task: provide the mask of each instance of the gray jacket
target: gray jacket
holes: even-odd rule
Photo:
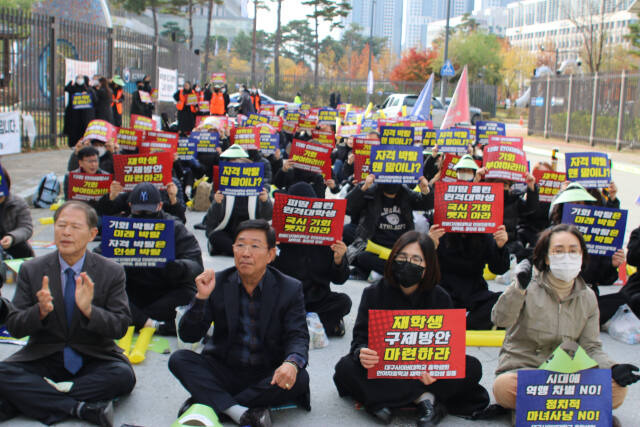
[[[562,302],[548,281],[549,272],[539,272],[534,269],[534,275],[525,292],[514,281],[500,297],[492,309],[492,320],[496,326],[506,328],[506,336],[499,357],[499,362],[496,374],[524,368],[538,368],[559,345],[570,346],[580,345],[598,364],[599,368],[607,369],[615,364],[602,349],[600,337],[599,311],[596,296],[581,277],[577,278],[570,295]]]
[[[13,236],[13,245],[27,241],[33,234],[33,227],[32,218],[27,203],[19,196],[10,193],[5,201],[0,221],[5,234]]]

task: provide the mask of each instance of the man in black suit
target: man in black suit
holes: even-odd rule
[[[179,335],[184,342],[195,342],[204,337],[212,322],[216,322],[213,336],[207,340],[203,354],[198,354],[188,350],[174,352],[169,361],[169,368],[191,395],[183,409],[194,403],[210,406],[217,412],[226,414],[240,425],[271,426],[269,407],[295,402],[310,411],[309,377],[305,369],[307,363],[309,340],[302,288],[300,282],[267,265],[275,258],[275,233],[266,220],[249,220],[240,223],[233,244],[235,266],[217,273],[208,269],[196,278],[197,291],[194,301],[179,323]]]
[[[51,425],[72,416],[100,426],[113,426],[113,399],[131,392],[135,384],[135,375],[128,361],[113,341],[125,334],[131,319],[125,288],[125,274],[121,266],[87,250],[87,245],[97,234],[97,215],[91,207],[80,201],[67,201],[54,214],[54,239],[58,251],[25,262],[20,269],[15,296],[7,314],[7,329],[16,338],[31,336],[25,346],[0,364],[0,421],[5,421],[20,413]]]

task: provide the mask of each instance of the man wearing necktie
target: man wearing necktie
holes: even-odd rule
[[[113,426],[113,399],[131,392],[135,384],[135,376],[130,364],[113,341],[124,336],[131,319],[125,288],[125,274],[121,266],[86,249],[97,233],[97,216],[93,208],[82,202],[68,200],[54,213],[54,239],[58,251],[26,261],[20,269],[15,296],[8,308],[6,324],[11,335],[18,338],[29,336],[28,344],[0,364],[0,422],[8,420],[20,413],[46,424],[51,424],[73,417],[102,426]]]

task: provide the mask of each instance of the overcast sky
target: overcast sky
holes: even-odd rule
[[[305,16],[313,11],[312,7],[302,5],[300,0],[285,0],[282,2],[281,21],[283,26],[291,20],[309,19]],[[277,22],[276,17],[277,7],[277,3],[273,1],[268,1],[269,10],[259,9],[258,12],[257,29],[271,33],[275,33]],[[321,24],[319,29],[320,41],[329,34],[329,24]],[[253,1],[249,0],[247,5],[249,18],[253,18]],[[333,30],[331,34],[333,38],[340,38],[340,30]],[[309,24],[313,24],[312,20]]]

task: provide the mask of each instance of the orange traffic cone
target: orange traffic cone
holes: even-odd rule
[[[521,126],[525,125],[524,124],[523,116],[521,115],[520,114],[519,125]]]

